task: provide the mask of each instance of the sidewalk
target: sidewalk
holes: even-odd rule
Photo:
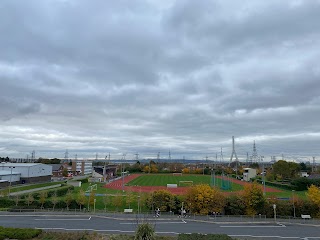
[[[26,194],[38,191],[50,189],[54,188],[61,187],[61,184],[57,184],[55,185],[44,187],[36,188],[28,190],[21,191],[15,192],[10,193],[10,196],[14,196]]]

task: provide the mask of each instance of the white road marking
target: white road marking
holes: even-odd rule
[[[286,226],[280,223],[277,224],[279,225],[251,225],[253,226],[247,225],[233,225],[221,226],[219,227],[226,228],[243,228],[241,227],[250,228],[279,228],[286,227]]]
[[[187,223],[187,222],[183,220],[180,222],[164,222],[156,221],[156,224],[183,224]],[[137,223],[119,223],[122,225],[137,225]]]
[[[56,230],[73,231],[87,231],[104,232],[113,232],[130,233],[135,233],[135,231],[116,230],[115,229],[105,230],[88,229],[75,229],[59,228],[36,228],[34,229],[49,230]],[[173,232],[159,232],[157,231],[154,233],[159,234],[173,234],[177,235],[181,233]]]
[[[59,219],[47,219],[47,218],[33,219],[36,221],[90,221],[91,219],[91,217],[84,219],[71,218]]]

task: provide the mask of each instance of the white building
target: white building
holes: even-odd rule
[[[11,173],[11,171],[20,174],[20,177],[21,183],[27,183],[40,182],[51,181],[52,171],[52,166],[44,164],[38,163],[18,163],[2,162],[0,165],[0,171],[6,171]]]
[[[72,162],[72,171],[75,172],[79,173],[81,175],[88,175],[92,174],[92,161],[77,160]]]
[[[257,173],[256,174],[256,169],[248,168],[244,168],[243,171],[243,180],[245,181],[249,181],[253,178],[256,177]]]

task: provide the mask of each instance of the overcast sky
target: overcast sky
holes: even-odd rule
[[[167,158],[170,150],[173,158],[202,159],[207,155],[212,161],[222,146],[225,159],[230,159],[233,135],[236,142],[236,151],[240,158],[246,158],[246,153],[252,154],[252,144],[256,141],[258,154],[269,160],[272,155],[279,157],[309,159],[313,156],[319,157],[320,134],[320,1],[269,0],[251,1],[203,0],[199,1],[141,0],[39,0],[35,1],[1,0],[0,5],[0,156],[25,157],[35,150],[37,157],[64,157],[64,152],[68,149],[69,157],[94,158],[96,153],[103,158],[109,151],[113,159],[126,152],[128,160],[138,152],[141,158],[155,157],[159,151],[162,158]]]

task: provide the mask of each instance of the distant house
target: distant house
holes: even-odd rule
[[[300,177],[307,177],[305,178],[309,177],[309,174],[305,171],[301,171],[300,173]]]
[[[62,177],[63,175],[63,169],[66,168],[62,165],[64,164],[50,164],[48,165],[52,166],[52,171],[53,177]]]
[[[256,169],[250,168],[243,168],[243,180],[248,182],[249,181],[253,178],[256,177],[257,173],[256,174]]]

